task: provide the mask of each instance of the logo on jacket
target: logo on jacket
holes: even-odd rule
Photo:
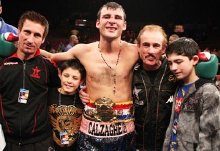
[[[171,81],[169,82],[174,81],[175,83],[176,79],[175,75],[169,75],[168,81]]]
[[[38,79],[40,78],[39,72],[40,74],[40,71],[38,67],[37,66],[34,68],[32,68],[33,74],[32,72],[31,76]]]
[[[166,103],[173,103],[174,96],[170,96]]]
[[[143,89],[139,89],[135,86],[133,90],[133,95],[135,102],[136,105],[144,105],[144,101],[142,100],[140,100],[139,96],[139,92]]]

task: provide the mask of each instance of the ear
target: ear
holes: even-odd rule
[[[193,65],[196,65],[199,61],[199,56],[197,55],[195,55],[192,57]]]
[[[19,35],[21,31],[20,30],[19,28],[18,31],[17,29],[18,35]]]
[[[96,21],[96,28],[98,28],[99,30],[100,20],[98,18]]]
[[[58,75],[61,80],[62,73],[60,69],[58,67]]]
[[[43,44],[45,40],[45,39],[44,37],[41,44]]]
[[[167,48],[167,44],[163,45],[162,48],[161,53],[164,54],[165,54],[166,48]]]
[[[127,22],[125,20],[123,26],[123,31],[125,31],[127,27]]]

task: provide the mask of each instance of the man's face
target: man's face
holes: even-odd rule
[[[23,25],[22,29],[19,29],[18,32],[19,39],[18,44],[18,53],[26,56],[29,55],[34,55],[37,49],[40,48],[41,44],[43,43],[45,39],[44,40],[43,36],[45,29],[45,27],[38,23],[30,21],[31,20],[26,20]]]
[[[164,37],[163,36],[159,31],[146,31],[148,30],[144,31],[140,38],[140,44],[138,45],[140,57],[142,59],[143,63],[145,69],[150,70],[154,70],[158,68],[158,64],[162,55],[165,51],[165,46],[163,46]]]
[[[100,17],[96,22],[96,26],[99,30],[101,35],[107,38],[108,38],[112,39],[117,38],[121,36],[123,31],[126,29],[126,21],[124,19],[124,14],[123,10],[118,8],[119,9],[113,9],[104,7],[101,11],[101,13]]]

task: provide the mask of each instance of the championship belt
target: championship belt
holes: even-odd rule
[[[94,116],[97,121],[101,121],[106,122],[111,121],[115,119],[116,119],[116,117],[115,113],[113,109],[114,104],[116,104],[109,98],[107,98],[103,97],[105,98],[100,98],[95,101],[94,103],[96,107],[96,114]]]
[[[119,103],[118,104],[113,102],[110,98],[108,98],[102,97],[104,98],[99,98],[92,103],[87,103],[85,106],[84,110],[85,110],[84,114],[83,114],[85,118],[92,121],[101,122],[122,122],[133,120],[133,109],[132,104],[131,102]]]

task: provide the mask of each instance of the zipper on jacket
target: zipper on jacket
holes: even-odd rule
[[[157,101],[157,106],[156,121],[156,131],[155,138],[154,143],[155,141],[155,145],[154,148],[155,146],[155,151],[156,151],[157,143],[156,139],[157,137],[157,123],[159,111],[159,101]],[[147,101],[146,100],[147,106],[147,114],[149,110],[147,93],[146,83],[145,82],[142,74],[140,74],[141,76],[142,81],[144,85],[145,92],[145,96]],[[159,95],[161,87],[162,82],[164,78],[165,72],[166,74],[167,66],[166,64],[165,69],[162,76],[159,84],[158,97],[159,99]],[[144,151],[145,149],[145,144],[144,146],[145,138],[143,134],[143,149]],[[145,132],[145,124],[146,120],[144,120],[143,127],[143,133]]]
[[[148,99],[147,94],[147,90],[145,82],[143,78],[143,75],[140,73],[142,80],[142,81],[144,85],[145,92],[145,96],[147,101],[146,100],[147,106],[147,114],[149,110]],[[143,140],[142,144],[143,142],[143,150],[145,150],[145,144],[144,146],[145,138],[143,134]],[[146,120],[144,120],[143,127],[143,133],[145,132],[145,124]]]
[[[25,81],[26,75],[25,77],[26,66],[26,62],[24,61],[22,61],[23,65],[23,75],[22,84],[22,88],[26,89],[25,88]],[[22,118],[20,115],[20,121],[19,119],[20,123],[20,129],[19,127],[20,131],[19,134],[20,132],[19,136],[20,134],[19,146],[23,145],[22,144]]]
[[[157,99],[157,107],[156,120],[156,124],[155,139],[155,151],[156,151],[157,145],[157,139],[156,141],[157,137],[158,133],[157,135],[158,129],[157,131],[158,127],[158,123],[157,125],[158,121],[157,123],[159,114],[159,108],[160,104],[159,103],[159,99]],[[159,98],[159,96],[161,89],[161,85],[164,78],[165,72],[166,74],[167,66],[168,65],[166,65],[162,76],[159,84],[159,88],[157,97]]]

